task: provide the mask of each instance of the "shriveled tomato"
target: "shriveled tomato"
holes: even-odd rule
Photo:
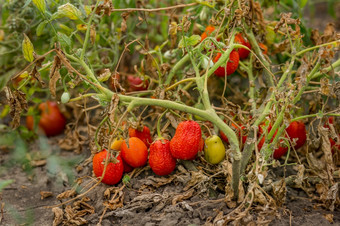
[[[128,75],[127,77],[127,81],[129,85],[129,90],[132,91],[140,91],[147,90],[148,86],[148,82],[147,80],[143,80],[139,77],[131,76],[133,75]]]
[[[224,160],[226,154],[225,152],[225,148],[223,143],[219,136],[215,135],[214,135],[210,137],[208,137],[205,141],[204,155],[206,160],[206,161],[212,164],[217,164]]]
[[[64,129],[66,124],[66,120],[64,116],[60,111],[58,106],[56,102],[48,101],[47,102],[41,103],[38,107],[41,113],[40,116],[40,120],[38,124],[39,128],[42,129],[46,136],[54,136],[62,133]],[[26,125],[29,130],[33,130],[34,123],[34,119],[33,116],[27,116],[26,121]]]

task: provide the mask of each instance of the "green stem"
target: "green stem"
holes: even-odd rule
[[[335,69],[336,68],[340,67],[340,57],[338,60],[334,62],[331,66],[324,68],[322,72],[318,72],[313,75],[311,79],[315,79],[330,71]]]
[[[87,28],[85,38],[83,45],[82,51],[81,54],[80,59],[83,60],[85,55],[86,50],[90,36],[90,34],[91,24],[97,8],[99,4],[99,2],[101,1],[97,0],[96,4],[92,12],[88,22],[86,25],[87,25]]]
[[[246,28],[246,33],[248,40],[249,40],[253,50],[254,50],[256,54],[259,58],[265,67],[269,70],[270,70],[270,65],[269,63],[264,56],[261,49],[257,43],[256,39],[251,29],[247,27]],[[264,70],[265,79],[266,85],[270,87],[274,86],[274,82],[273,79],[268,71]]]
[[[295,121],[299,121],[306,118],[317,117],[321,114],[316,113],[316,114],[305,115],[294,118],[291,120],[292,122]],[[340,114],[334,114],[336,113],[332,114],[334,113],[328,113],[330,114],[325,114],[322,116],[331,116],[340,117]]]
[[[326,43],[319,45],[314,46],[303,50],[295,54],[295,56],[299,56],[302,55],[307,52],[321,47],[330,45],[335,44],[338,42],[340,42],[340,40],[336,40],[338,41],[334,41],[332,42]]]
[[[157,123],[157,132],[158,138],[163,138],[161,133],[160,126],[162,117],[165,115],[168,110],[165,110],[159,117]]]

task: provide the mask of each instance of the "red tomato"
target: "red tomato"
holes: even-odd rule
[[[38,108],[41,113],[40,117],[39,126],[44,132],[46,136],[54,136],[62,133],[64,129],[66,124],[66,120],[62,113],[60,111],[58,107],[57,103],[49,101],[42,103],[38,106]],[[34,119],[33,116],[27,116],[26,121],[26,125],[29,130],[33,130],[34,123]]]
[[[290,123],[289,127],[286,128],[286,131],[291,141],[293,141],[293,138],[296,142],[296,144],[294,148],[297,149],[301,147],[305,144],[306,140],[307,139],[305,126],[303,122],[299,121],[295,121],[291,123]]]
[[[205,30],[202,34],[201,37],[201,42],[211,34],[215,29],[215,27],[208,25],[210,26],[207,26]]]
[[[148,86],[148,81],[146,80],[143,81],[141,78],[130,75],[129,76],[128,74],[127,79],[129,86],[129,90],[132,91],[140,91],[147,90]]]

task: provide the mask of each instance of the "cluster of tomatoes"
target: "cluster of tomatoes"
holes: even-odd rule
[[[238,50],[234,50],[230,53],[229,57],[229,61],[227,62],[226,66],[222,66],[216,69],[214,73],[216,76],[221,77],[225,77],[226,75],[230,75],[234,73],[237,69],[239,64],[239,60],[246,59],[251,51],[247,50],[252,48],[251,47],[250,42],[243,38],[242,33],[238,33],[235,37],[234,42],[243,45],[247,47],[249,49],[243,48],[239,48]],[[211,26],[207,26],[204,32],[202,33],[201,38],[201,42],[205,39],[210,35],[212,34],[215,29],[215,27]],[[263,54],[267,54],[268,49],[267,46],[262,43],[258,43],[263,52]],[[218,52],[214,58],[212,62],[216,63],[222,55],[222,53]]]
[[[101,177],[104,171],[106,160],[107,162],[105,172],[102,182],[110,185],[117,184],[121,179],[124,172],[130,172],[134,168],[145,166],[149,160],[150,166],[154,173],[161,176],[170,174],[176,168],[176,159],[187,160],[194,160],[197,156],[198,152],[204,150],[204,156],[207,162],[213,164],[217,164],[224,160],[226,152],[223,142],[229,144],[227,136],[220,130],[220,136],[213,135],[203,140],[200,125],[194,121],[190,120],[179,123],[174,136],[170,141],[164,138],[159,138],[153,141],[151,136],[150,129],[145,125],[142,130],[131,128],[128,129],[129,139],[125,140],[122,138],[116,139],[112,142],[111,149],[114,150],[111,154],[105,149],[94,156],[93,161],[93,171],[97,177]],[[50,101],[41,103],[38,107],[40,114],[39,121],[37,124],[40,130],[47,136],[54,136],[63,132],[66,124],[66,119],[59,109],[57,103]],[[295,149],[301,148],[305,143],[307,138],[305,124],[300,121],[294,121],[285,129],[285,138],[287,138]],[[266,136],[271,131],[272,127],[270,123],[261,123],[257,136],[260,138],[257,144],[258,151],[265,144]],[[286,154],[289,148],[281,138],[279,144],[273,152],[273,158],[277,159]],[[242,125],[231,124],[233,128],[239,136],[240,141],[244,145],[247,138],[245,134],[245,127]],[[336,140],[329,138],[333,155],[336,150],[340,150],[339,138],[340,134]],[[34,124],[34,118],[27,115],[26,122],[28,129],[33,130]],[[324,127],[329,129],[334,122],[334,118],[330,116],[328,122],[324,124]],[[275,138],[277,132],[276,130],[271,141]]]

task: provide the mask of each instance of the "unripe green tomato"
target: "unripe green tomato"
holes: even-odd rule
[[[207,162],[211,163],[212,164],[217,164],[224,160],[226,154],[225,152],[225,148],[223,143],[219,136],[215,135],[208,137],[205,141],[204,155]]]
[[[70,94],[68,92],[64,92],[61,97],[61,101],[63,104],[67,103],[70,99]]]

